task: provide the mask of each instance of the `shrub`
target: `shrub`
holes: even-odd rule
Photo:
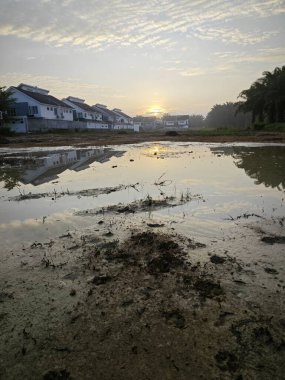
[[[164,134],[167,136],[177,136],[180,134],[176,131],[168,131]]]

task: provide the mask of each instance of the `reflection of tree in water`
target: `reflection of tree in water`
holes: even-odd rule
[[[8,168],[4,170],[2,169],[0,169],[0,182],[4,182],[4,186],[3,187],[9,191],[13,189],[14,187],[19,186],[20,186],[20,183],[19,183],[21,176],[21,171],[14,168]]]
[[[278,190],[285,190],[285,151],[284,147],[268,146],[262,147],[237,147],[211,148],[214,154],[219,154],[232,155],[235,160],[235,165],[239,168],[244,169],[246,174],[257,181],[254,183],[259,184],[263,183],[267,187],[278,188]]]

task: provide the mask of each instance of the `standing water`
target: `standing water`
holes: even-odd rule
[[[144,213],[146,218],[159,218],[170,222],[181,223],[181,228],[187,229],[191,224],[191,231],[198,236],[216,237],[225,222],[243,217],[270,218],[285,218],[284,196],[285,182],[285,147],[281,145],[245,144],[223,145],[219,144],[145,143],[137,145],[99,148],[98,147],[78,148],[67,147],[55,148],[0,149],[0,234],[2,245],[9,247],[16,243],[21,243],[61,234],[71,229],[90,226],[93,222],[92,215],[113,205],[133,205],[137,202],[149,200],[151,207],[154,201],[162,201],[161,207],[147,209],[129,209],[128,218],[139,212]]]

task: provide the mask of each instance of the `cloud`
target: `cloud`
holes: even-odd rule
[[[226,43],[246,45],[256,44],[270,38],[278,32],[276,30],[265,32],[258,30],[247,32],[232,28],[225,28],[220,26],[221,23],[241,19],[252,19],[252,26],[257,19],[283,14],[285,12],[284,1],[270,0],[256,1],[258,0],[227,2],[220,0],[160,0],[146,0],[87,0],[83,1],[67,0],[60,1],[54,0],[0,0],[1,9],[0,22],[0,36],[14,36],[48,44],[57,47],[68,45],[77,46],[83,46],[89,49],[101,49],[116,46],[136,46],[140,48],[147,46],[155,48],[160,47],[166,48],[176,43],[177,38],[187,35],[201,39],[220,40]]]
[[[225,63],[229,65],[230,64],[253,63],[260,62],[275,64],[275,65],[284,64],[285,54],[285,48],[281,47],[276,47],[274,48],[262,48],[258,49],[253,53],[244,52],[240,53],[232,51],[226,52],[218,52],[214,53],[214,56],[221,60]]]
[[[181,76],[188,77],[199,76],[203,75],[208,74],[208,70],[197,67],[194,67],[189,69],[183,70],[179,72]]]
[[[193,34],[197,37],[201,39],[210,40],[219,40],[227,44],[233,43],[246,46],[249,45],[254,45],[269,39],[273,36],[277,35],[279,33],[276,30],[265,32],[258,30],[254,32],[241,32],[238,28],[233,29],[225,28],[210,28],[198,27]]]
[[[10,85],[16,86],[21,83],[25,83],[48,89],[52,95],[60,99],[69,96],[76,96],[83,97],[86,101],[88,103],[94,104],[101,101],[114,102],[118,99],[122,99],[125,98],[125,94],[123,94],[119,91],[112,88],[99,86],[93,83],[88,83],[72,79],[62,79],[56,76],[40,75],[35,75],[24,73],[11,72],[4,75],[0,75],[0,81],[1,85],[9,87]]]

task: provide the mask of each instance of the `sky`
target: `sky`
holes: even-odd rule
[[[239,93],[250,86],[265,71],[270,71],[285,64],[285,0],[238,0],[230,1],[208,0],[0,0],[0,86],[16,86],[22,82],[50,90],[50,94],[60,99],[69,96],[81,97],[90,105],[101,103],[111,108],[120,108],[131,116],[164,112],[172,114],[207,114],[213,105],[237,100]]]

